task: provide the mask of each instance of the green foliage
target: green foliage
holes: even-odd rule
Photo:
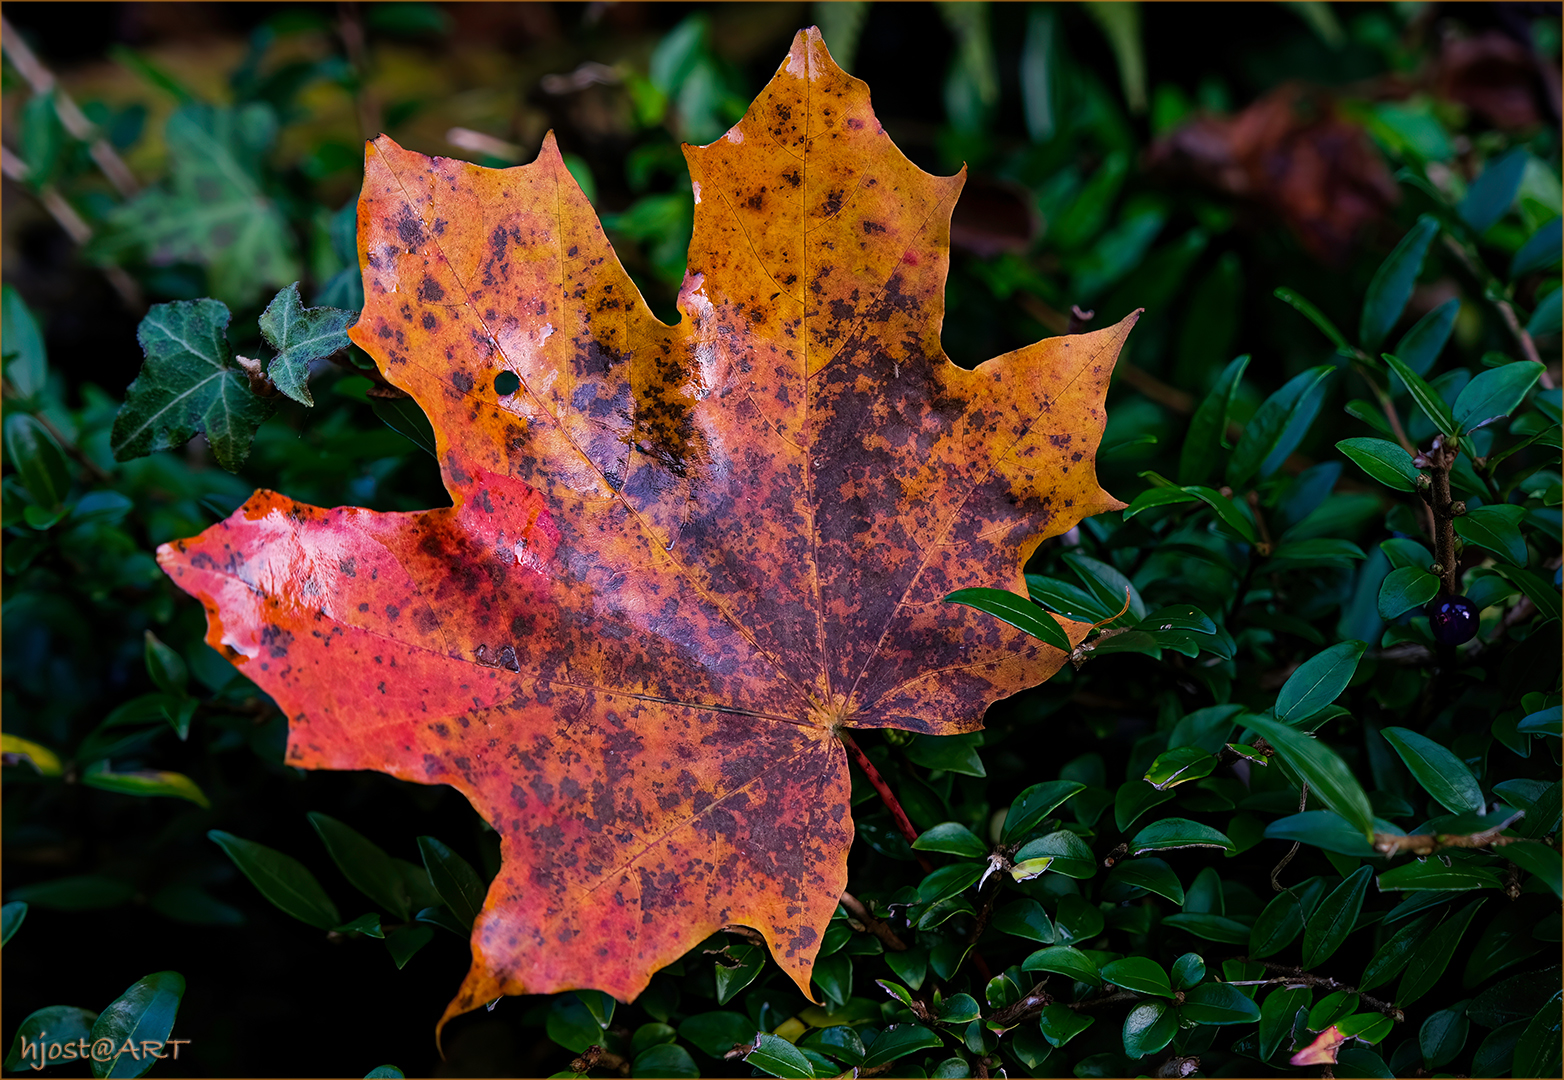
[[[1167,76],[1153,6],[943,5],[909,13],[844,3],[821,13],[837,59],[874,79],[875,106],[926,169],[971,169],[955,237],[943,345],[963,365],[1069,328],[1071,306],[1094,307],[1097,327],[1145,307],[1116,378],[1097,467],[1103,486],[1128,504],[1040,547],[1026,567],[1026,596],[989,588],[952,595],[1072,654],[1056,679],[992,708],[982,731],[943,740],[894,732],[855,735],[913,824],[906,836],[874,788],[855,774],[850,892],[822,939],[809,1002],[740,928],[722,930],[664,970],[635,1003],[590,991],[503,1001],[451,1025],[444,1046],[459,1059],[502,1024],[536,1056],[463,1065],[469,1073],[836,1076],[855,1068],[902,1076],[1151,1075],[1197,1057],[1202,1075],[1293,1075],[1292,1058],[1335,1028],[1335,1075],[1559,1074],[1561,483],[1559,138],[1547,129],[1490,127],[1477,110],[1421,92],[1351,97],[1374,80],[1435,63],[1401,6],[1276,8],[1278,48],[1240,77],[1205,60]],[[58,342],[93,311],[8,269],[0,309],[4,393],[4,665],[8,990],[27,1014],[11,1037],[7,1069],[29,1068],[23,1047],[108,1036],[168,1040],[177,1010],[236,1000],[266,978],[254,954],[285,956],[279,1001],[304,991],[335,961],[356,963],[352,997],[379,1011],[406,998],[413,1021],[358,1038],[352,1070],[420,1052],[459,974],[499,856],[494,831],[436,790],[328,773],[301,778],[283,763],[285,721],[160,575],[151,551],[227,515],[258,485],[317,502],[419,510],[441,499],[429,424],[345,339],[361,301],[355,233],[360,105],[375,104],[387,131],[508,131],[526,157],[543,130],[537,117],[444,118],[477,94],[380,83],[299,16],[258,28],[218,104],[145,53],[115,54],[148,106],[82,101],[96,131],[133,160],[141,192],[111,196],[90,148],[60,122],[58,89],[36,94],[6,68],[25,198],[60,195],[92,231],[81,256],[139,289],[140,375],[111,382]],[[719,138],[759,84],[727,14],[672,11],[567,91],[535,91],[553,56],[505,100],[545,106],[617,249],[655,308],[671,319],[693,221],[680,142]],[[1169,179],[1152,163],[1186,123],[1232,114],[1285,69],[1343,89],[1329,106],[1386,161],[1400,196],[1329,264],[1309,254],[1284,207]],[[132,978],[60,943],[88,940],[100,919],[151,949],[208,951],[216,966],[148,975],[98,1015],[31,988],[55,969]],[[453,32],[445,9],[404,4],[365,15],[370,43],[426,39]],[[1456,592],[1476,608],[1475,636],[1445,645],[1424,609]],[[928,116],[899,113],[887,60],[933,85]],[[935,72],[885,53],[890,28],[941,42]],[[346,102],[346,134],[324,134],[318,101]],[[582,58],[621,30],[565,30]],[[156,1062],[120,1054],[96,1075],[141,1075]],[[1094,626],[1072,649],[1052,615]],[[1557,52],[1557,17],[1532,27]],[[1106,72],[1076,57],[1112,55]]]

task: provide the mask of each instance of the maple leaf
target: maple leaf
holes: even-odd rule
[[[265,490],[202,536],[160,548],[161,565],[209,611],[209,640],[274,697],[290,718],[287,762],[304,768],[367,769],[458,788],[501,836],[502,864],[472,933],[472,969],[441,1022],[502,995],[593,987],[630,1001],[657,971],[727,923],[754,927],[805,995],[821,937],[844,887],[853,830],[843,729],[893,727],[944,736],[978,729],[986,706],[1054,674],[1066,654],[945,596],[960,587],[1023,588],[1021,564],[1042,540],[1119,503],[1097,485],[1094,463],[1110,370],[1134,317],[1099,332],[1051,339],[963,371],[939,348],[950,214],[963,179],[928,176],[899,153],[873,117],[866,86],[838,69],[814,29],[799,33],[779,71],[733,130],[707,147],[686,147],[697,211],[678,325],[660,324],[641,300],[549,135],[534,164],[500,171],[408,152],[383,136],[368,147],[358,235],[367,306],[349,334],[430,418],[452,507],[413,514],[310,507]],[[1089,627],[1059,619],[1073,646]]]

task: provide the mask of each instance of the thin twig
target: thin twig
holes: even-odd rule
[[[1441,238],[1444,246],[1481,287],[1480,291],[1494,306],[1525,359],[1532,362],[1543,363],[1534,342],[1527,330],[1522,326],[1512,305],[1499,293],[1497,280],[1456,238],[1446,233]],[[1545,367],[1540,381],[1544,388],[1552,388],[1552,381]]]
[[[1374,833],[1374,846],[1377,852],[1388,855],[1407,853],[1421,857],[1431,855],[1443,849],[1476,849],[1488,847],[1502,847],[1516,843],[1546,843],[1541,838],[1503,836],[1503,831],[1526,816],[1525,810],[1518,810],[1503,822],[1481,832],[1469,834],[1447,834],[1404,835],[1385,833]]]
[[[845,890],[841,895],[840,902],[852,918],[858,921],[866,931],[874,935],[889,949],[897,952],[906,951],[908,947],[888,924],[874,916],[864,903]]]
[[[1298,853],[1301,847],[1301,842],[1295,841],[1293,845],[1271,871],[1270,880],[1273,890],[1279,893],[1287,890],[1279,883],[1279,875]],[[1306,807],[1308,792],[1308,785],[1306,781],[1302,781],[1302,785],[1299,806],[1299,813],[1303,813]]]
[[[1279,973],[1279,977],[1261,980],[1229,980],[1228,985],[1239,986],[1252,985],[1256,986],[1290,984],[1324,988],[1332,991],[1339,990],[1358,995],[1362,1002],[1398,1022],[1404,1021],[1405,1016],[1401,1009],[1390,1003],[1382,1001],[1360,991],[1354,986],[1329,977],[1315,975],[1297,968],[1242,956],[1237,961],[1258,963],[1267,970]]]
[[[916,841],[919,835],[918,831],[914,828],[893,792],[866,754],[845,731],[838,731],[838,737],[858,764],[890,812],[898,828],[910,844]],[[914,852],[925,874],[932,872],[933,867],[921,853]]]
[[[122,198],[128,199],[138,191],[138,185],[128,167],[98,130],[81,111],[69,94],[59,86],[56,77],[34,54],[24,40],[4,18],[0,16],[0,46],[35,94],[41,95],[53,91],[56,114],[65,130],[76,139],[89,145],[89,154]]]

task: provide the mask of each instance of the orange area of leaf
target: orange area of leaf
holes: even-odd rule
[[[1135,316],[1099,332],[1052,339],[962,371],[939,347],[950,213],[963,179],[927,176],[896,150],[871,112],[867,86],[841,72],[809,29],[740,123],[711,146],[685,148],[698,206],[678,325],[663,326],[640,299],[549,136],[533,165],[498,171],[406,151],[384,136],[369,146],[359,220],[366,307],[351,335],[431,418],[452,508],[405,514],[308,507],[265,490],[204,535],[160,548],[162,567],[210,611],[209,640],[278,701],[291,720],[287,762],[304,768],[367,769],[459,789],[501,836],[503,864],[472,933],[473,965],[443,1022],[501,995],[595,987],[628,1001],[664,966],[727,923],[753,927],[806,995],[819,942],[844,886],[853,829],[841,728],[894,727],[941,735],[977,730],[988,704],[1052,676],[1066,655],[944,595],[970,585],[1024,590],[1020,566],[1039,543],[1091,514],[1124,506],[1099,487],[1094,467],[1110,370]],[[521,386],[501,396],[495,378],[509,371]],[[1090,628],[1062,622],[1074,645]]]

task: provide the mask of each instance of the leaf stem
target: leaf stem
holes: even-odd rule
[[[1267,970],[1280,973],[1278,977],[1260,980],[1229,981],[1228,985],[1240,986],[1247,985],[1267,985],[1298,984],[1324,988],[1331,991],[1343,990],[1350,994],[1357,994],[1362,1002],[1398,1022],[1404,1021],[1405,1017],[1401,1009],[1390,1003],[1382,1001],[1358,990],[1353,986],[1330,977],[1314,975],[1297,968],[1242,956],[1235,959],[1241,962],[1258,963]]]
[[[913,826],[895,795],[867,755],[845,731],[839,731],[838,736],[880,796],[898,827],[910,845],[917,840],[919,833]],[[914,852],[925,874],[932,872],[933,868],[924,855]]]
[[[844,891],[841,895],[840,902],[849,915],[877,938],[889,949],[896,952],[907,951],[908,947],[888,924],[874,916],[865,904],[849,892]]]

